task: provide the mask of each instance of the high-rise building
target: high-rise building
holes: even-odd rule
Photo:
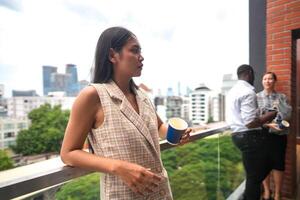
[[[225,96],[223,94],[217,93],[212,93],[211,96],[211,109],[210,113],[211,113],[212,120],[216,122],[221,121],[225,121],[225,101],[224,103]]]
[[[52,87],[53,82],[51,74],[52,75],[53,73],[57,73],[57,67],[49,66],[43,66],[43,93],[46,97],[48,94],[48,92],[52,92],[53,90],[53,85]]]
[[[66,89],[67,96],[76,96],[78,93],[80,89],[78,79],[77,69],[76,65],[72,64],[67,64],[66,67],[66,74],[69,74],[69,77],[67,85],[67,91]]]
[[[168,96],[166,99],[166,115],[167,119],[174,117],[181,117],[181,106],[183,102],[182,98],[178,96]]]
[[[43,82],[44,96],[47,96],[49,92],[56,92],[61,91],[65,92],[66,96],[76,96],[80,90],[80,85],[78,81],[77,67],[73,64],[67,64],[66,67],[66,73],[59,73],[57,72],[57,68],[52,66],[43,66]]]
[[[188,122],[190,121],[189,116],[189,98],[188,96],[184,96],[183,98],[182,96],[183,101],[181,107],[181,118]]]
[[[57,73],[57,67],[51,66],[43,66],[43,89],[44,95],[45,95],[49,94],[47,93],[53,91],[52,82],[53,82],[51,78],[51,76],[53,73]]]
[[[224,74],[223,77],[221,92],[223,96],[224,95],[223,101],[224,113],[224,120],[221,121],[225,121],[226,119],[226,109],[227,109],[225,105],[226,105],[226,98],[227,94],[231,88],[235,85],[238,80],[232,76],[234,75],[232,74]]]
[[[56,73],[52,73],[51,76],[51,85],[52,87],[50,92],[55,92],[64,91],[67,95],[68,97],[68,90],[69,82],[71,75],[69,74]]]
[[[211,90],[203,84],[201,84],[201,85],[194,90],[194,91],[189,94],[190,102],[190,120],[192,121],[193,125],[201,125],[207,123],[207,122],[210,116],[211,118],[210,107],[210,94]]]

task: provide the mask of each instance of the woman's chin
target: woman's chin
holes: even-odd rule
[[[140,77],[142,73],[141,72],[141,71],[137,72],[136,72],[133,77]]]

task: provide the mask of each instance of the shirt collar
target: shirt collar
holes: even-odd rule
[[[269,94],[264,90],[263,91],[263,95],[266,96],[276,96],[277,92],[275,91],[274,91]]]
[[[124,97],[125,99],[125,95],[124,94],[121,90],[113,80],[109,81],[111,82],[105,83],[105,85],[106,89],[111,97],[116,99],[123,100]],[[143,102],[146,98],[147,99],[146,95],[144,95],[138,88],[132,87],[133,91],[137,97],[141,99]]]
[[[238,80],[238,84],[243,85],[247,87],[252,90],[255,90],[254,86],[253,86],[249,83],[246,81],[242,80]]]

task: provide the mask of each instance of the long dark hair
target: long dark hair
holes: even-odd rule
[[[98,40],[96,48],[95,57],[94,67],[92,71],[92,83],[106,83],[112,80],[113,72],[113,65],[109,59],[109,54],[111,47],[115,52],[120,52],[121,50],[129,39],[135,37],[135,35],[130,31],[122,27],[113,27],[106,29],[100,36]],[[130,82],[133,83],[132,79]]]

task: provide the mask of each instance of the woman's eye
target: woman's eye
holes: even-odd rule
[[[139,48],[135,48],[131,50],[134,54],[140,54],[141,53],[141,49]]]

